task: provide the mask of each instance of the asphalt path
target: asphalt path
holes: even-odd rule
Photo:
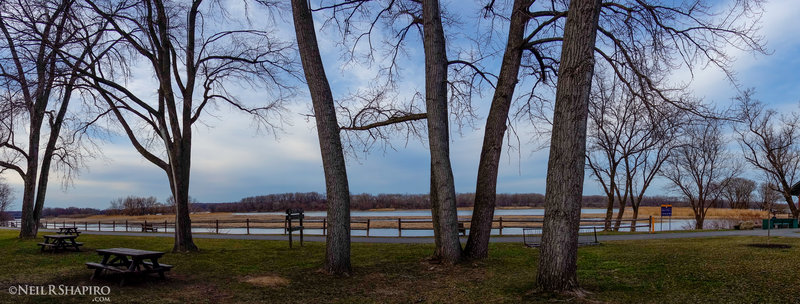
[[[666,239],[697,238],[739,236],[767,236],[767,230],[756,229],[751,230],[707,231],[677,232],[662,232],[650,234],[644,233],[639,233],[608,235],[598,235],[598,242],[611,241],[642,240]],[[351,238],[351,242],[366,243],[422,244],[435,242],[432,237],[365,237],[355,236]],[[231,239],[254,240],[271,240],[288,241],[288,235],[249,235],[227,234],[214,234],[194,233],[193,237],[199,239]],[[84,234],[95,235],[137,236],[156,237],[174,237],[173,233],[135,232],[86,231],[85,231],[80,232]],[[523,236],[492,236],[489,242],[504,243],[523,243]],[[784,237],[800,237],[800,229],[773,229],[770,235]],[[303,241],[316,242],[324,242],[326,237],[317,235],[305,235]],[[48,229],[40,229],[39,232],[55,232],[58,230]],[[295,233],[293,239],[299,241],[299,235]],[[462,237],[461,242],[466,242],[466,237]],[[17,229],[13,228],[0,228],[1,229]]]

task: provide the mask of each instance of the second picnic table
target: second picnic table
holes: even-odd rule
[[[76,229],[78,228],[72,227],[60,227],[59,230],[58,234],[73,235],[80,235],[81,232]]]
[[[160,263],[157,260],[164,255],[164,252],[142,250],[138,249],[124,248],[112,248],[108,249],[97,249],[98,254],[103,256],[101,263],[86,262],[88,269],[94,269],[94,272],[90,280],[100,275],[103,270],[118,272],[122,273],[122,278],[120,282],[120,286],[124,285],[127,275],[134,274],[158,273],[161,278],[164,279],[164,272],[168,271],[174,266]]]
[[[47,248],[51,248],[54,252],[71,248],[75,251],[80,251],[79,246],[83,246],[83,243],[77,242],[75,240],[79,235],[73,235],[59,234],[57,235],[44,235],[44,243],[38,243],[39,246],[41,246],[41,251],[43,251]]]

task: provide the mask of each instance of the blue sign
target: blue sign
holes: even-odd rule
[[[662,204],[661,207],[661,216],[672,216],[672,205],[666,205]]]

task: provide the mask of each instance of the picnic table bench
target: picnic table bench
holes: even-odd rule
[[[120,282],[120,286],[124,285],[127,276],[134,274],[139,274],[158,273],[161,279],[165,279],[164,272],[169,271],[174,266],[161,263],[157,260],[164,255],[164,252],[142,250],[138,249],[124,248],[112,248],[108,249],[98,249],[97,253],[103,257],[101,263],[87,262],[86,264],[88,269],[95,269],[90,279],[91,281],[98,276],[104,271],[111,271],[123,274]]]
[[[54,252],[65,250],[71,247],[75,251],[80,251],[79,247],[83,245],[83,243],[77,242],[75,240],[79,235],[68,235],[60,234],[58,235],[44,235],[44,242],[38,244],[42,252],[47,248],[51,249]]]
[[[59,234],[70,235],[80,235],[81,232],[76,229],[78,228],[72,227],[61,227],[57,233]]]
[[[154,224],[148,223],[142,223],[141,226],[142,227],[141,230],[143,232],[157,232],[157,228],[152,225]]]

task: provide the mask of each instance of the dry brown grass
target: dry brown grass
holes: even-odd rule
[[[768,217],[766,211],[747,209],[709,208],[706,218],[712,219],[717,218],[741,219],[764,218]],[[693,210],[689,207],[673,207],[673,218],[694,218]],[[645,217],[652,216],[656,217],[660,216],[660,207],[655,206],[651,207],[640,207],[639,212],[639,217]],[[632,209],[629,208],[626,212],[628,214],[632,214]]]
[[[219,229],[240,228],[245,228],[245,221],[249,220],[249,228],[283,228],[283,215],[255,214],[238,214],[224,212],[222,213],[196,213],[191,215],[193,227],[202,228],[214,228],[219,220]],[[75,221],[77,226],[83,226],[85,221],[91,225],[98,222],[109,223],[113,221],[120,224],[126,221],[133,222],[152,222],[157,225],[166,221],[170,223],[174,223],[174,215],[167,214],[165,215],[127,216],[117,215],[97,215],[81,218],[47,218],[43,221],[70,224]],[[723,219],[735,221],[757,221],[767,217],[767,212],[758,210],[713,208],[708,210],[707,219]],[[356,221],[364,221],[351,224],[354,229],[365,229],[367,225],[365,220],[370,219],[370,228],[397,228],[397,217],[384,216],[376,217],[352,217]],[[431,229],[430,217],[420,216],[402,216],[403,221],[402,228],[417,229]],[[543,216],[502,216],[504,226],[525,227],[541,226],[541,223],[534,223],[514,222],[518,220],[527,221],[533,219],[541,219]],[[693,219],[694,215],[690,207],[673,207],[673,219]],[[660,217],[660,207],[648,207],[640,207],[638,218],[645,219],[650,216]],[[309,221],[303,224],[309,229],[322,229],[321,217],[306,217]],[[604,218],[604,212],[594,214],[583,214],[583,219],[595,219]],[[629,219],[633,214],[632,209],[628,208],[625,212],[624,218]],[[466,222],[464,226],[469,227],[469,218],[460,219]],[[411,222],[405,220],[428,220],[419,223]],[[499,223],[495,222],[492,228],[499,228]],[[495,216],[495,221],[499,220],[501,216]]]

